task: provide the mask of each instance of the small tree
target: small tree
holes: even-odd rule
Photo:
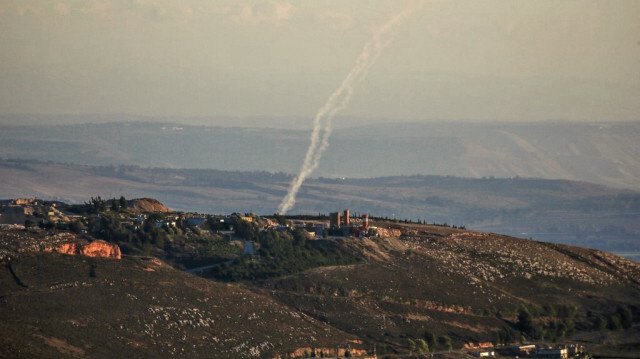
[[[551,317],[555,317],[557,314],[556,308],[552,305],[548,304],[544,304],[543,307],[543,311],[545,315]]]
[[[77,234],[81,232],[84,228],[84,226],[82,222],[78,220],[74,220],[69,223],[69,229],[73,232]]]
[[[124,196],[122,196],[119,198],[119,202],[120,208],[125,209],[127,208],[127,201]]]
[[[429,331],[425,331],[424,335],[423,336],[427,343],[431,351],[435,351],[437,342],[436,341],[436,337],[433,333]]]
[[[452,342],[451,338],[447,335],[442,335],[438,337],[438,344],[440,348],[444,348],[447,350],[451,350],[452,348]]]
[[[409,349],[413,352],[417,351],[416,342],[410,338],[407,338],[409,346]]]
[[[149,213],[148,220],[155,222],[156,221],[162,221],[165,219],[165,215],[163,213],[159,212],[154,212],[150,214]]]
[[[28,229],[34,226],[35,224],[35,222],[34,221],[30,219],[26,219],[24,225],[26,230],[27,229]]]
[[[89,209],[89,212],[93,213],[97,213],[102,212],[106,210],[106,201],[104,200],[99,196],[95,197],[97,198],[91,197],[91,201],[87,204]]]
[[[557,306],[557,313],[559,317],[564,318],[572,319],[576,316],[578,309],[576,305],[572,304],[564,304]]]
[[[293,235],[294,239],[293,241],[294,245],[298,246],[302,246],[306,245],[307,235],[303,229],[297,228],[293,230]]]
[[[519,330],[526,334],[530,336],[535,332],[534,322],[533,321],[533,317],[526,307],[521,306],[518,312],[518,319],[517,326]]]
[[[567,335],[567,331],[568,329],[565,323],[566,322],[561,322],[557,325],[556,329],[556,333],[555,337],[558,338],[562,339],[563,338]]]
[[[622,327],[621,321],[619,316],[618,314],[614,314],[609,317],[607,327],[611,330],[620,330]]]
[[[626,306],[620,306],[622,307],[618,307],[617,314],[619,315],[622,328],[627,329],[629,329],[633,324],[633,316],[631,310]]]
[[[274,219],[278,224],[282,225],[286,225],[288,222],[285,216],[278,213],[276,213],[272,216],[274,216]]]
[[[120,209],[119,201],[118,201],[114,198],[112,201],[111,206],[111,210],[115,212],[118,212]]]
[[[594,320],[594,329],[597,330],[601,330],[606,329],[607,325],[607,321],[604,317],[600,316]]]
[[[416,339],[415,341],[416,351],[419,353],[425,353],[429,351],[429,347],[427,343],[424,339]]]

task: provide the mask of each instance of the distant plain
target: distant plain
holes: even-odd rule
[[[304,184],[292,213],[326,213],[343,209],[385,217],[451,224],[479,230],[609,250],[638,260],[640,224],[640,147],[635,140],[640,136],[640,123],[573,123],[569,122],[501,123],[447,122],[386,124],[380,118],[363,127],[362,120],[346,119],[335,131],[328,149],[313,179]],[[87,123],[50,126],[40,123],[47,118],[39,117],[26,122],[32,125],[0,125],[0,198],[35,197],[78,203],[98,194],[104,197],[154,197],[176,210],[194,210],[210,213],[251,212],[266,214],[275,212],[294,173],[298,171],[308,142],[309,130],[298,129],[228,126],[211,126],[133,121]],[[275,127],[301,122],[287,117],[273,122]],[[238,125],[258,125],[261,119],[246,119]]]

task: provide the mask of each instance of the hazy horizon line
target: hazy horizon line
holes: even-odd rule
[[[240,116],[220,115],[198,116],[177,116],[169,115],[161,116],[114,112],[114,113],[53,114],[41,113],[0,113],[0,126],[14,127],[27,126],[56,126],[94,124],[125,123],[146,123],[169,124],[189,126],[222,127],[258,128],[266,128],[300,130],[306,130],[312,127],[313,116],[305,115],[262,115]],[[640,123],[640,118],[636,120],[624,119],[620,120],[552,118],[533,120],[470,118],[425,118],[421,119],[398,117],[387,117],[353,116],[336,116],[340,121],[336,125],[341,128],[357,127],[368,124],[383,125],[383,124],[422,123],[442,124],[446,123],[495,124],[544,124],[559,123],[592,124],[604,123],[609,124],[618,123],[623,124]],[[51,119],[56,119],[55,123],[51,123]],[[21,123],[14,123],[17,119]]]

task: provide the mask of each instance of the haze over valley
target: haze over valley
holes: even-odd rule
[[[404,122],[363,124],[361,119],[358,126],[338,127],[332,135],[331,142],[314,176],[358,178],[418,174],[467,177],[473,178],[492,177],[500,178],[523,177],[576,180],[635,190],[640,190],[640,145],[636,139],[640,137],[640,125],[634,122],[616,123],[595,123],[549,122],[524,123],[451,121],[447,122]],[[102,166],[134,165],[144,167],[196,168],[242,171],[297,172],[308,143],[309,130],[290,130],[279,128],[192,126],[175,123],[151,122],[110,123],[45,126],[0,126],[0,157],[7,159],[26,159]]]

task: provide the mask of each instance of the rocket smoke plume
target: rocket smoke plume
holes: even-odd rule
[[[393,16],[373,34],[372,39],[365,45],[354,66],[337,90],[330,96],[324,105],[315,116],[313,129],[310,140],[311,142],[306,154],[303,164],[299,173],[290,184],[287,194],[279,206],[278,213],[284,214],[293,207],[297,193],[305,179],[318,167],[320,159],[329,144],[328,140],[332,130],[332,121],[335,115],[346,107],[353,93],[355,86],[367,76],[368,72],[384,49],[391,43],[397,31],[397,27],[403,20],[421,7],[421,3],[416,4],[412,0],[402,12]]]

